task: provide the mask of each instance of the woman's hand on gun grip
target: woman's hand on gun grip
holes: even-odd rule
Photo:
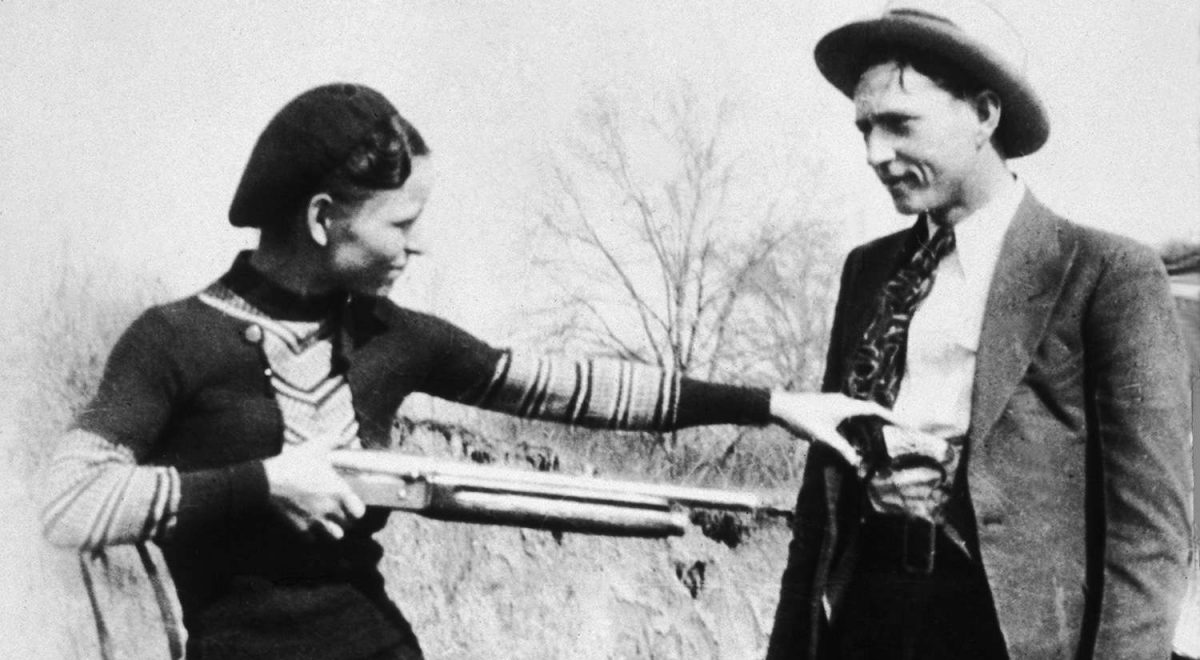
[[[344,527],[365,513],[365,505],[333,468],[328,457],[328,448],[314,445],[286,446],[282,453],[264,461],[272,502],[293,527],[300,531],[314,530],[336,540],[344,537]]]

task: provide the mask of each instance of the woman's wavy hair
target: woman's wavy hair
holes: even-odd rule
[[[398,113],[394,113],[379,122],[341,164],[327,174],[314,192],[328,192],[336,201],[348,203],[359,203],[374,191],[401,188],[411,174],[413,158],[429,155],[429,149],[416,128]]]

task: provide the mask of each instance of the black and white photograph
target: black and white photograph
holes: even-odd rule
[[[0,657],[63,660],[558,660],[1200,660],[1200,544],[1196,527],[1200,396],[1200,5],[1193,0],[701,0],[483,3],[414,1],[236,2],[0,0],[0,275],[3,388],[0,392]]]

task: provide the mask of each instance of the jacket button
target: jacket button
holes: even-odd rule
[[[243,336],[246,341],[252,344],[257,344],[261,342],[263,337],[263,332],[260,326],[253,324],[244,329]]]

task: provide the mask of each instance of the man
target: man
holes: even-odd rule
[[[855,119],[865,141],[867,160],[902,214],[918,216],[914,227],[858,247],[846,259],[823,386],[893,406],[898,418],[923,435],[861,422],[851,425],[866,458],[865,470],[856,471],[819,446],[811,450],[797,504],[797,519],[768,658],[1167,658],[1185,582],[1192,482],[1189,474],[1186,363],[1162,265],[1151,251],[1131,241],[1073,224],[1044,207],[1007,168],[1005,160],[1035,153],[1050,135],[1047,115],[1021,69],[1020,39],[1001,16],[979,3],[943,2],[938,10],[893,4],[877,19],[852,23],[827,34],[815,48],[821,74],[854,101]]]

